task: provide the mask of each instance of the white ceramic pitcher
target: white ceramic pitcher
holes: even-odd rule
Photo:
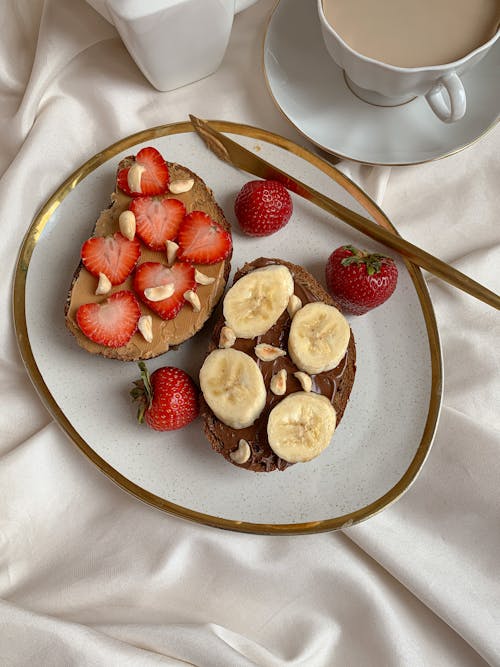
[[[215,72],[222,61],[230,36],[234,15],[253,4],[258,0],[86,0],[89,4],[115,26],[129,52],[142,72],[154,87],[161,91],[168,91],[198,80]]]

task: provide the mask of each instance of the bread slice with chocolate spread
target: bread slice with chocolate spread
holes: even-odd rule
[[[233,287],[246,276],[274,266],[286,267],[294,280],[288,303],[271,326],[257,336],[249,337],[251,329],[241,337],[231,329],[232,306],[227,300],[232,288],[226,294],[223,304],[223,311],[214,327],[206,359],[200,373],[200,382],[202,390],[201,411],[205,433],[213,449],[234,465],[256,472],[266,472],[285,469],[296,462],[310,460],[316,453],[298,456],[294,454],[283,459],[278,453],[283,450],[269,442],[274,437],[269,421],[275,407],[292,395],[304,400],[314,394],[313,398],[326,397],[319,401],[321,409],[329,408],[334,420],[334,427],[338,426],[344,414],[356,374],[356,350],[354,337],[348,323],[339,312],[333,299],[311,274],[301,266],[279,259],[259,258],[244,265],[234,276]],[[300,311],[306,316],[304,308],[317,303],[325,304],[328,316],[335,311],[334,316],[342,322],[344,341],[340,359],[329,359],[335,366],[325,371],[313,372],[316,367],[295,349],[298,344],[290,339],[292,324]],[[260,378],[243,402],[253,405],[262,391],[262,401],[255,409],[256,418],[251,424],[245,416],[236,422],[235,414],[240,408],[230,403],[231,410],[222,404],[220,394],[214,393],[210,384],[208,360],[217,356],[235,358],[235,363],[246,362],[255,374],[255,363],[262,376],[263,388]],[[230,349],[248,356],[251,361],[234,353],[227,355],[221,351]],[[231,375],[230,363],[229,370],[225,369],[218,386],[219,393],[225,376]],[[241,369],[234,369],[239,374],[240,386],[246,383]],[[262,311],[256,311],[256,317],[262,320]],[[305,449],[299,437],[298,449]],[[302,331],[309,335],[308,329],[301,325]],[[319,437],[322,426],[317,424]],[[317,445],[312,437],[312,449]],[[313,351],[317,358],[319,347]],[[254,294],[259,295],[257,287]]]

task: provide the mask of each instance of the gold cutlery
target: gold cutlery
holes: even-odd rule
[[[225,135],[217,131],[206,121],[190,115],[190,119],[194,129],[216,156],[240,169],[263,179],[270,179],[279,181],[291,191],[322,208],[350,226],[399,253],[415,264],[443,280],[495,308],[500,310],[500,296],[496,294],[471,278],[422,249],[404,239],[396,233],[385,228],[329,198],[264,160]]]

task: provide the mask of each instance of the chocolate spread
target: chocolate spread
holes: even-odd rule
[[[288,351],[288,339],[291,323],[291,319],[286,309],[276,323],[263,335],[250,339],[236,338],[233,348],[244,352],[254,359],[262,372],[267,392],[266,405],[260,416],[253,425],[242,429],[232,429],[216,418],[206,403],[202,401],[202,412],[207,416],[206,425],[213,447],[227,459],[231,461],[229,454],[237,449],[240,438],[246,440],[250,444],[251,456],[247,463],[240,466],[259,472],[268,472],[275,469],[283,470],[292,464],[278,457],[270,447],[267,436],[267,423],[269,414],[273,407],[287,395],[303,389],[299,381],[293,374],[300,370],[287,355],[265,363],[254,354],[255,345],[265,343]],[[332,370],[311,376],[312,382],[312,391],[323,394],[330,400],[336,412],[338,425],[343,415],[354,379],[355,367],[355,346],[352,331],[346,354],[337,367]],[[301,300],[303,304],[319,301],[332,302],[326,293],[324,299],[314,293],[300,280],[295,279],[293,264],[282,262],[289,268],[294,278],[294,292]],[[283,368],[287,373],[286,393],[282,396],[277,396],[269,390],[271,378]],[[255,269],[279,263],[278,260],[261,258],[247,265],[236,273],[234,282],[247,273]],[[222,316],[214,329],[208,352],[217,348],[221,329],[224,325]]]

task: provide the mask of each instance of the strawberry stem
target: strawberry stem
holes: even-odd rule
[[[149,373],[145,363],[141,361],[138,365],[141,372],[141,379],[134,381],[134,386],[130,392],[133,401],[138,402],[137,418],[138,422],[142,424],[144,421],[144,414],[151,406],[153,398],[153,392]]]
[[[351,255],[342,259],[340,263],[344,266],[364,264],[366,267],[368,275],[373,275],[380,272],[383,264],[385,260],[390,259],[389,257],[380,253],[370,253],[365,250],[361,250],[351,245],[347,245],[343,248],[353,253]]]

